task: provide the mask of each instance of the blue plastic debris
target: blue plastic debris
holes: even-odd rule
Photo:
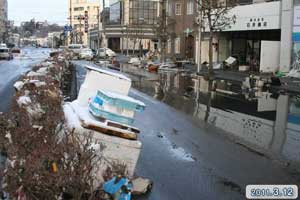
[[[105,183],[103,186],[104,191],[107,193],[112,195],[116,193],[121,190],[121,187],[126,184],[128,183],[126,182],[128,182],[126,178],[122,178],[118,181],[116,177],[113,178]]]
[[[131,193],[125,194],[127,193],[121,193],[121,194],[118,200],[131,200]]]
[[[113,199],[122,200],[131,200],[131,191],[133,187],[132,183],[129,182],[128,179],[124,178],[117,178],[115,177],[113,178],[105,183],[104,182],[103,188],[105,192],[113,196],[115,198]]]

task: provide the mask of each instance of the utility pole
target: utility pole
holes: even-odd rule
[[[79,32],[79,43],[82,44],[83,43],[82,38],[82,15],[80,15],[79,18],[80,29]]]
[[[98,23],[97,21],[98,25],[98,27],[97,34],[98,32],[97,41],[97,46],[98,44],[97,49],[101,48],[100,47],[100,6],[98,6],[97,9],[97,15]]]
[[[167,34],[166,36],[167,32],[167,25],[166,21],[167,23],[166,12],[166,1],[164,0],[162,0],[162,26],[163,30],[162,35],[163,33],[162,37],[163,41],[161,41],[162,43],[162,61],[165,62],[166,62],[166,46]]]
[[[198,6],[198,50],[197,54],[198,52],[197,68],[197,73],[199,73],[202,68],[201,54],[201,50],[202,44],[201,46],[202,36],[202,0],[197,0],[199,1]]]
[[[69,9],[70,13],[69,19],[70,21],[70,26],[72,26],[72,0],[69,1],[70,5],[70,11]],[[72,45],[73,41],[73,31],[72,29],[70,32],[70,42]],[[73,29],[73,27],[71,28]]]
[[[128,57],[129,53],[129,45],[128,47],[129,43],[128,45],[129,39],[129,34],[128,25],[126,25],[126,33],[127,37],[126,42],[127,53],[126,53]]]

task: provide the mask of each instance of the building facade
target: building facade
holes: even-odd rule
[[[1,42],[6,42],[6,40],[8,36],[7,32],[8,14],[8,4],[7,0],[0,0],[0,38]]]
[[[222,31],[214,34],[213,45],[213,63],[220,63],[230,56],[235,57],[240,65],[251,65],[253,70],[257,71],[268,72],[280,71],[289,72],[295,53],[291,50],[300,49],[300,0],[239,0],[238,5],[229,11],[228,16],[235,16],[235,23],[231,24]],[[206,27],[203,27],[201,42],[201,56],[199,52],[198,37],[198,26],[196,23],[198,13],[195,1],[187,0],[168,0],[168,29],[170,33],[167,47],[168,56],[179,59],[191,59],[197,62],[200,57],[202,62],[208,61],[209,37]]]
[[[100,14],[102,10],[102,7],[100,3],[100,0],[69,0],[69,17],[70,23],[73,29],[72,30],[70,37],[71,37],[70,42],[73,43],[79,43],[83,44],[87,46],[90,44],[88,34],[91,29],[96,29],[94,28],[100,29],[101,25],[100,20]]]
[[[131,51],[129,52],[141,50],[144,50],[142,51],[159,49],[159,43],[155,32],[155,28],[157,23],[158,18],[160,15],[160,4],[158,0],[118,0],[114,0],[110,2],[109,18],[105,22],[103,26],[103,30],[105,34],[106,39],[106,43],[108,47],[116,51]]]

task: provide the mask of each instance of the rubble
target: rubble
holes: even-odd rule
[[[141,195],[145,194],[151,190],[153,185],[153,182],[151,180],[144,178],[138,177],[140,178],[133,179],[132,182],[133,185],[132,192],[133,195]]]
[[[116,164],[109,159],[120,159],[128,164],[125,169],[124,175],[129,178],[133,177],[135,166],[136,166],[142,145],[140,141],[136,140],[137,135],[136,133],[134,140],[130,140],[118,137],[113,137],[108,134],[99,134],[91,139],[92,135],[97,132],[84,129],[84,122],[77,118],[75,123],[78,128],[75,133],[75,126],[72,128],[65,123],[69,120],[63,111],[69,109],[68,113],[74,117],[76,113],[70,105],[62,107],[63,99],[62,90],[62,76],[65,71],[65,55],[60,55],[59,58],[52,58],[35,66],[33,70],[23,76],[14,85],[16,93],[13,103],[11,115],[4,128],[6,135],[0,139],[8,141],[12,145],[7,147],[11,162],[7,180],[14,183],[4,183],[9,186],[5,189],[10,193],[15,192],[25,184],[32,189],[43,181],[42,189],[38,191],[31,190],[25,191],[22,188],[20,191],[26,198],[31,199],[30,192],[36,192],[39,194],[38,199],[46,199],[42,197],[51,195],[60,196],[56,191],[61,190],[62,185],[72,185],[76,180],[80,190],[84,190],[83,186],[91,188],[85,188],[85,191],[90,191],[99,186],[107,179],[101,179],[108,165],[113,168]],[[110,83],[115,90],[124,89],[124,95],[128,94],[131,81],[125,77],[111,73],[102,75],[107,77],[116,76],[115,80],[111,80],[107,78],[107,83]],[[120,133],[125,135],[133,131],[137,133],[137,129],[128,125],[125,129],[121,126],[110,121],[106,121],[106,126],[116,126],[110,129],[110,131],[114,129]],[[143,194],[147,187],[148,188],[147,184],[141,180],[136,180],[136,194]],[[29,182],[22,180],[22,184],[14,182],[14,179],[23,169]],[[43,179],[46,171],[42,171],[43,175],[39,177],[40,170],[44,170],[40,163],[45,163],[50,174],[49,178],[49,183]],[[60,162],[62,158],[55,160],[62,153],[64,162],[70,162],[80,167],[71,166],[71,169],[65,169]],[[86,104],[86,109],[88,102],[84,97],[87,92],[95,96],[95,91],[90,91],[88,87],[82,94],[82,99],[78,103]],[[67,180],[58,176],[63,174],[70,176],[74,175],[73,179]],[[57,179],[61,183],[55,188],[50,182]],[[128,192],[131,188],[127,188],[125,193],[119,195],[129,199]],[[65,193],[75,196],[80,192],[72,190]],[[50,194],[43,188],[52,187],[54,192]],[[93,177],[93,181],[84,182],[87,175]],[[91,156],[91,160],[84,160],[78,163],[76,159],[88,159],[87,155]],[[70,147],[58,144],[55,142],[66,142]],[[134,101],[127,96],[126,104]],[[77,158],[79,153],[87,157]],[[24,152],[21,151],[22,155],[19,155],[21,148],[25,148]],[[86,85],[94,84],[94,79]],[[93,77],[95,75],[92,71],[89,75]],[[116,81],[123,84],[116,86]],[[86,134],[83,138],[79,133]],[[82,169],[92,169],[86,172]],[[28,174],[36,174],[32,177]],[[64,135],[66,133],[70,134],[68,136]],[[86,144],[83,141],[91,143]],[[103,143],[108,146],[104,147]],[[74,163],[71,159],[75,159]],[[102,71],[98,74],[103,74]]]

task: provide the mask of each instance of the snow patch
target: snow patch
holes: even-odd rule
[[[195,160],[191,154],[186,152],[182,147],[177,147],[177,145],[173,144],[165,135],[164,133],[160,133],[160,137],[162,141],[167,147],[170,152],[172,156],[178,159],[189,162],[194,162]]]
[[[18,81],[14,84],[14,88],[18,91],[22,90],[23,86],[24,86],[24,82],[22,81]]]
[[[36,80],[31,80],[28,82],[35,85],[35,87],[39,87],[47,85],[45,84],[47,83],[42,81]]]
[[[19,106],[20,107],[25,106],[29,106],[27,105],[31,104],[32,101],[31,101],[30,97],[26,96],[22,96],[18,98],[17,102]]]

